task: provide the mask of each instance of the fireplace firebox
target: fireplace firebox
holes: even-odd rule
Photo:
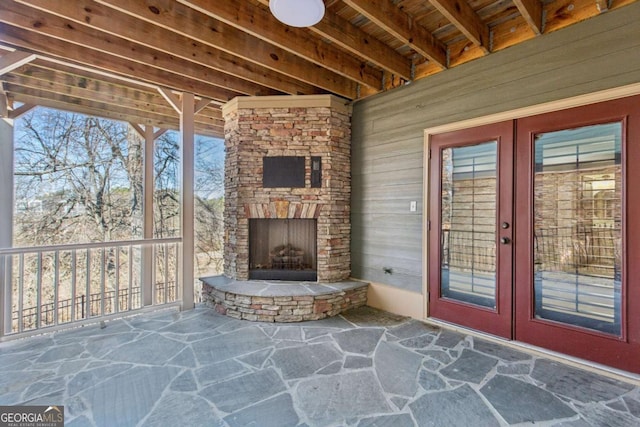
[[[317,281],[316,228],[316,219],[249,219],[249,278],[256,280],[276,280]]]

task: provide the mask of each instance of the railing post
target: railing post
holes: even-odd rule
[[[10,269],[8,267],[10,256],[0,256],[0,295],[3,299],[0,303],[0,339],[11,331],[11,320],[12,304],[10,280]]]

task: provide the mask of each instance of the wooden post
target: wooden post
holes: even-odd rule
[[[132,127],[140,136],[144,138],[143,159],[143,210],[142,208],[143,222],[142,227],[143,239],[153,239],[154,209],[154,193],[155,189],[154,168],[155,141],[163,131],[155,132],[153,126],[147,125],[147,126],[130,123]],[[152,246],[142,246],[142,306],[152,305],[155,300],[155,288],[154,249]]]
[[[180,196],[182,243],[179,261],[179,275],[181,283],[180,293],[181,305],[181,310],[188,310],[195,307],[194,290],[194,205],[194,142],[195,134],[194,117],[196,112],[208,104],[210,100],[204,99],[198,101],[197,105],[193,94],[184,92],[179,97],[167,89],[159,88],[159,92],[180,115],[180,130],[181,134],[180,147],[180,167],[181,181]]]
[[[194,148],[195,128],[194,124],[195,106],[194,94],[182,93],[182,110],[180,116],[181,139],[180,150],[181,190],[180,194],[181,206],[181,224],[183,240],[182,244],[181,269],[182,294],[181,298],[183,311],[194,308],[194,246],[195,242],[194,221],[194,169],[195,155]]]
[[[145,125],[143,135],[145,140],[143,154],[143,239],[153,239],[154,201],[154,192],[155,188],[154,175],[154,145],[155,139],[153,126]],[[154,248],[151,246],[142,246],[142,259],[143,263],[142,276],[143,305],[153,305],[155,297],[155,275],[153,259]]]
[[[8,118],[7,97],[0,92],[0,248],[8,248],[12,246],[13,230],[13,209],[14,205],[13,194],[14,181],[13,172],[13,156],[14,144],[13,139],[14,121]],[[11,258],[0,257],[0,338],[11,331],[12,292],[10,278]]]

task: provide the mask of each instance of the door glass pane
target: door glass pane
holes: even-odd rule
[[[496,216],[497,182],[496,168],[497,160],[497,141],[492,141],[476,145],[444,149],[442,153],[441,178],[442,187],[441,200],[441,296],[486,307],[495,308],[496,268]]]
[[[535,138],[534,212],[535,316],[616,335],[621,333],[620,311],[621,301],[621,256],[622,240],[621,229],[622,209],[621,122],[539,134]]]

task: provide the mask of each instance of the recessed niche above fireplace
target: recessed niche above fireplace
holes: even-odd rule
[[[316,228],[316,219],[249,219],[249,278],[260,280],[280,280],[317,281]]]

